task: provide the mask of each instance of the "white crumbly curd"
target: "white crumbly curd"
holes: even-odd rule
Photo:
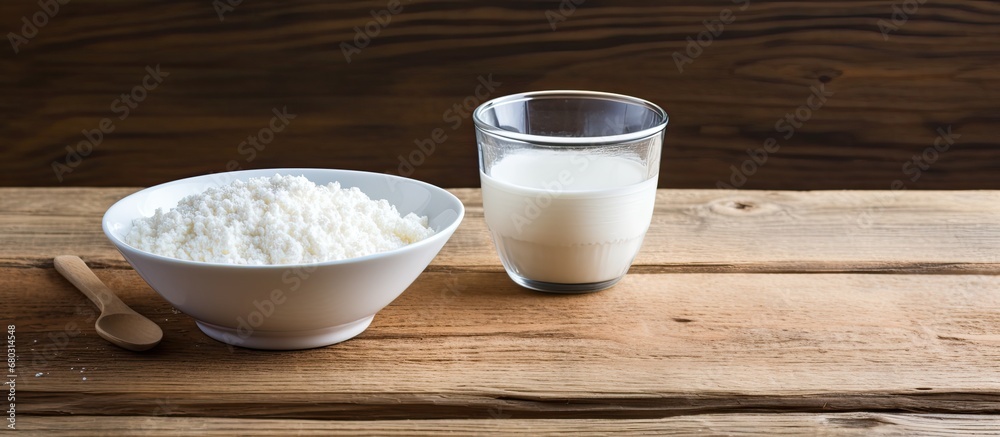
[[[235,182],[184,198],[171,210],[157,209],[153,216],[135,220],[125,239],[128,245],[147,252],[178,259],[206,262],[251,265],[269,265],[323,262],[358,257],[395,249],[425,239],[435,233],[427,224],[427,218],[409,214],[403,216],[385,200],[372,200],[357,188],[343,188],[337,183],[317,185],[304,177],[275,175]]]

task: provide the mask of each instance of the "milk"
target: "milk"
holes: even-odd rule
[[[616,280],[625,274],[639,249],[652,216],[657,184],[656,177],[646,180],[647,170],[640,161],[622,157],[538,149],[509,154],[494,164],[489,175],[481,172],[481,178],[485,217],[502,260],[509,271],[529,280],[561,284],[595,283]]]

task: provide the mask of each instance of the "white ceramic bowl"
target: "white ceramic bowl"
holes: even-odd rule
[[[440,188],[415,180],[378,173],[322,169],[266,169],[214,174],[184,179],[151,187],[128,196],[113,205],[103,217],[103,231],[124,257],[152,288],[175,307],[196,319],[198,327],[211,338],[230,344],[249,348],[287,350],[325,346],[352,338],[366,329],[376,313],[394,300],[418,277],[458,227],[464,215],[464,206],[455,196]],[[392,251],[339,261],[293,265],[253,266],[187,261],[157,255],[131,247],[123,242],[135,219],[152,215],[157,208],[171,209],[183,197],[234,181],[273,175],[301,175],[318,184],[339,181],[342,187],[357,187],[372,199],[385,199],[404,215],[411,212],[426,217],[436,233],[427,239]]]

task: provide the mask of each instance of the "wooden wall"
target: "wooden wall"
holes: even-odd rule
[[[37,0],[9,0],[0,4],[0,29],[25,39],[0,47],[0,185],[148,185],[237,166],[244,168],[304,166],[400,172],[400,155],[417,165],[401,169],[413,177],[446,186],[479,186],[473,126],[454,105],[475,104],[480,77],[500,83],[491,91],[479,90],[480,98],[540,89],[591,89],[638,95],[664,106],[671,115],[660,185],[666,187],[715,187],[720,182],[745,188],[792,189],[889,189],[896,179],[907,189],[1000,188],[1000,3],[993,1],[762,1],[615,1],[591,0],[539,1],[244,1],[148,2],[71,0],[49,18]],[[379,33],[347,63],[343,44],[384,9],[398,9],[385,26],[368,25]],[[275,107],[296,115],[259,150],[241,142],[269,127]],[[79,161],[65,150],[85,140],[84,132],[102,128],[110,131]],[[746,164],[747,150],[772,146],[763,165]],[[431,137],[437,128],[440,141],[428,155],[414,143]],[[122,93],[146,97],[125,115]],[[145,79],[150,89],[140,88],[149,68],[160,66],[163,82]],[[936,141],[938,129],[951,126],[954,142]],[[829,95],[821,107],[810,95],[821,86]],[[734,184],[732,168],[743,165],[746,182]],[[705,20],[725,22],[710,39]],[[22,25],[39,13],[37,35]],[[700,32],[703,47],[687,49]],[[798,110],[800,118],[775,125]],[[929,160],[903,166],[916,155]]]

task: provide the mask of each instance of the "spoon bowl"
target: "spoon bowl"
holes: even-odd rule
[[[163,335],[161,328],[149,319],[136,313],[116,313],[112,314],[106,314],[98,318],[95,324],[96,331],[104,339],[123,348],[134,351],[145,351],[157,345]]]
[[[137,313],[120,300],[85,264],[78,256],[62,255],[54,259],[55,269],[72,283],[97,306],[102,313],[95,323],[95,329],[100,336],[113,344],[128,350],[137,351],[145,351],[155,346],[161,341],[163,334],[161,328],[149,319]]]

